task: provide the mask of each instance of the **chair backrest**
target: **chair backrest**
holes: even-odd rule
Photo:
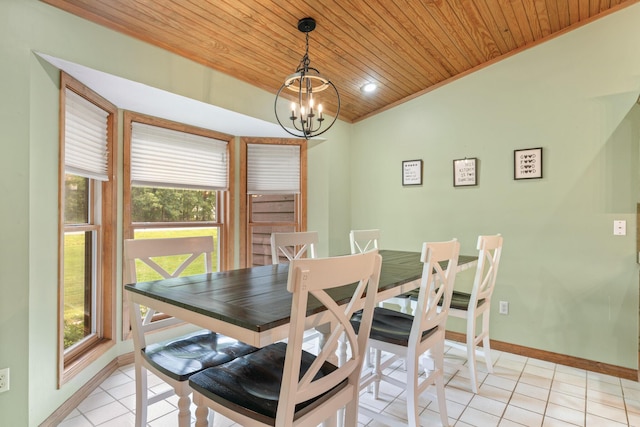
[[[499,234],[495,235],[481,235],[478,237],[477,248],[479,252],[478,260],[470,302],[470,306],[475,307],[479,300],[484,300],[489,303],[495,286],[501,255],[503,241],[503,237]]]
[[[285,359],[283,379],[277,416],[276,425],[282,425],[285,419],[292,419],[296,404],[309,400],[326,392],[346,381],[344,399],[340,403],[340,407],[358,398],[360,373],[370,331],[381,266],[381,256],[375,251],[370,251],[364,254],[315,259],[300,259],[290,261],[287,289],[293,293],[290,329]],[[303,377],[299,378],[301,358],[307,312],[307,303],[311,295],[327,308],[328,321],[331,329],[328,339],[323,343],[315,360]],[[348,348],[348,359],[332,372],[321,375],[317,375],[329,357],[334,357],[338,341],[343,334]],[[326,291],[330,289],[352,284],[355,290],[347,296],[348,302],[339,306]],[[354,312],[362,308],[363,298],[365,294],[362,322],[357,334],[350,320]],[[320,420],[324,420],[329,414],[325,413]]]
[[[318,243],[318,233],[314,231],[308,232],[271,233],[271,245],[272,263],[276,264],[280,263],[280,256],[284,255],[288,261],[302,258],[306,255],[307,258],[316,258],[316,246]]]
[[[204,256],[204,270],[198,273],[212,273],[213,238],[209,236],[196,236],[192,237],[145,239],[124,239],[124,261],[123,266],[125,283],[134,283],[138,281],[136,269],[136,260],[141,261],[164,278],[178,277],[195,261],[200,257]],[[180,255],[189,255],[171,271],[163,267],[156,261],[164,257],[177,256]],[[143,325],[148,325],[156,312],[149,308],[144,318]],[[167,322],[163,322],[163,326],[168,326]]]
[[[370,250],[379,249],[378,244],[380,237],[380,229],[370,229],[368,230],[351,230],[349,235],[350,239],[350,246],[352,254],[363,253]]]
[[[445,329],[449,309],[455,280],[460,249],[460,245],[457,239],[444,242],[423,242],[421,257],[423,264],[423,270],[420,289],[409,339],[409,347],[418,348],[422,338],[423,332],[434,328]],[[442,266],[446,263],[446,267]]]

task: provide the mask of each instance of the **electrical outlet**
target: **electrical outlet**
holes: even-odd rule
[[[9,391],[10,380],[9,373],[9,368],[3,368],[5,369],[0,369],[0,393],[3,392]]]
[[[626,235],[626,221],[624,220],[614,220],[614,227],[613,234],[616,235]]]
[[[509,303],[506,301],[500,301],[499,304],[499,314],[506,315],[508,315],[509,311]]]

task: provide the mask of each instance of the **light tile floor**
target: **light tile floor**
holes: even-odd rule
[[[559,427],[581,426],[594,427],[640,426],[640,383],[507,353],[494,351],[494,372],[488,375],[484,363],[479,363],[479,394],[470,393],[467,370],[448,365],[445,370],[447,409],[450,426],[461,427],[503,427],[526,426]],[[60,427],[119,427],[134,426],[135,386],[133,365],[120,368],[107,379],[61,423]],[[406,421],[405,390],[381,382],[380,400],[375,400],[365,390],[360,403]],[[148,427],[172,427],[177,425],[177,399],[173,397],[149,406],[148,414]],[[420,417],[422,426],[441,426],[437,402],[422,396]],[[152,394],[164,391],[168,386],[150,374],[149,387]],[[215,419],[215,427],[237,427],[233,423],[217,415]],[[448,347],[447,356],[449,361],[460,361],[460,351]],[[380,423],[361,416],[359,426],[380,427]],[[390,369],[402,374],[402,366],[396,365]]]

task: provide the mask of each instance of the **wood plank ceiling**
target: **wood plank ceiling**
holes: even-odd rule
[[[305,37],[297,28],[298,19],[309,16],[317,20],[317,27],[310,35],[309,55],[312,67],[317,68],[337,86],[341,97],[340,119],[355,122],[415,97],[480,68],[634,3],[640,0],[285,0],[280,1],[248,0],[41,0],[63,10],[173,52],[275,94],[287,76],[295,71],[304,53]],[[360,89],[365,82],[375,82],[380,86],[375,93],[364,95]],[[325,105],[325,111],[334,113],[337,105]]]

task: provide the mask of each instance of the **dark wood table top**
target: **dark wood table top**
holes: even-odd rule
[[[259,333],[288,324],[292,298],[286,288],[289,264],[279,264],[152,281],[125,285],[125,290],[129,292],[132,299],[144,305],[152,305],[157,302],[160,310],[175,316],[189,312],[242,328],[248,331]],[[422,265],[419,252],[410,252],[390,250],[380,250],[383,259],[379,287],[379,292],[384,298],[405,292],[418,286],[422,273]],[[334,290],[333,298],[337,301],[349,299],[353,293],[353,285]],[[473,266],[478,257],[461,255],[459,259],[459,271]],[[308,316],[315,314],[321,309],[316,301],[310,300]],[[178,309],[177,313],[170,313],[172,307]]]

